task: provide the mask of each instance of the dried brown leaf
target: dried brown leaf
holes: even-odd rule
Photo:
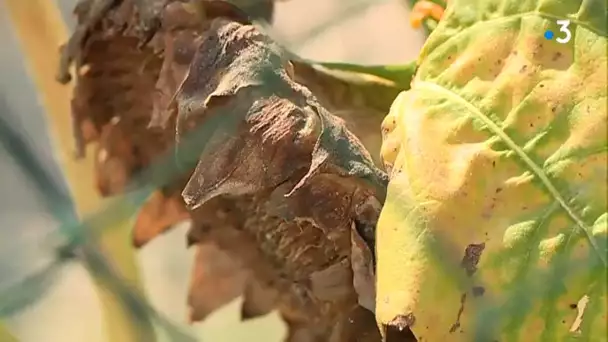
[[[253,27],[218,18],[203,35],[185,78],[176,96],[177,119],[178,157],[189,154],[191,149],[182,150],[181,137],[203,126],[213,127],[195,170],[182,193],[186,203],[194,213],[194,222],[200,225],[202,220],[209,220],[204,229],[221,247],[239,256],[259,281],[273,284],[280,294],[277,303],[279,311],[294,328],[292,339],[325,339],[335,332],[337,325],[357,304],[350,259],[352,225],[373,226],[383,199],[386,179],[385,174],[374,166],[370,156],[361,144],[345,127],[343,121],[327,112],[309,91],[291,79],[287,70],[289,62],[274,43]],[[223,221],[217,214],[217,206],[229,210]],[[240,238],[225,238],[231,231]]]
[[[366,148],[372,151],[379,151],[382,144],[381,132],[379,128],[385,115],[388,111],[393,100],[402,89],[391,82],[380,78],[365,74],[328,69],[320,65],[312,64],[297,60],[293,60],[295,80],[305,86],[318,98],[319,102],[333,114],[338,116],[345,120],[346,126],[362,141]],[[373,157],[377,164],[381,165],[379,157],[375,155]]]
[[[99,133],[98,165],[100,189],[111,195],[126,190],[126,184],[166,148],[175,131],[177,162],[198,157],[198,162],[187,182],[176,180],[170,187],[179,189],[184,184],[182,195],[193,220],[187,245],[206,246],[211,244],[248,274],[246,287],[235,269],[217,253],[199,251],[189,298],[193,320],[201,319],[245,290],[242,318],[256,317],[276,308],[290,327],[290,340],[331,341],[351,341],[354,335],[379,336],[374,324],[345,325],[352,313],[373,294],[368,282],[373,268],[374,227],[385,193],[387,176],[374,165],[370,155],[341,119],[329,113],[307,88],[296,82],[297,71],[278,46],[248,23],[237,11],[231,12],[222,1],[205,2],[206,22],[197,26],[196,13],[188,9],[187,4],[171,2],[159,12],[145,12],[159,22],[153,37],[144,39],[136,34],[141,27],[141,2],[122,1],[85,30],[77,60],[89,70],[80,74],[74,101],[78,128],[88,119]],[[143,244],[166,229],[183,211],[172,206],[173,190],[153,199],[143,209],[135,235],[136,244]],[[194,147],[184,143],[188,135],[204,128],[206,143]],[[220,284],[232,284],[218,298],[210,298]],[[222,3],[215,13],[210,3]],[[154,68],[145,68],[149,60]]]
[[[103,1],[82,1],[75,11],[79,21],[75,32],[64,49],[62,66],[60,72],[66,78],[68,68],[72,60],[76,60],[77,78],[72,105],[72,114],[77,156],[83,156],[88,143],[95,143],[95,176],[97,189],[104,196],[116,195],[128,190],[127,186],[136,174],[151,163],[152,159],[171,142],[171,134],[158,129],[148,129],[154,87],[161,66],[162,60],[151,47],[139,47],[140,39],[130,33],[134,22],[132,6],[126,2],[111,5]]]
[[[165,232],[178,223],[190,219],[190,215],[185,207],[181,196],[176,195],[168,196],[160,191],[155,191],[140,209],[137,216],[132,232],[133,245],[138,248],[143,246],[157,236]]]
[[[283,58],[279,49],[266,37],[251,26],[218,19],[203,38],[177,97],[179,112],[177,123],[178,138],[204,122],[217,126],[201,157],[195,173],[183,193],[187,204],[193,207],[203,204],[207,199],[219,194],[248,193],[278,186],[297,171],[306,168],[306,173],[291,192],[295,191],[317,174],[327,174],[342,177],[349,176],[350,182],[368,186],[368,193],[382,192],[386,176],[374,166],[368,153],[355,136],[346,129],[342,120],[328,113],[316,100],[309,91],[289,78],[285,68],[289,61]]]
[[[265,284],[252,277],[246,286],[243,301],[241,308],[241,319],[246,320],[263,316],[271,312],[276,306],[279,294],[278,291],[269,284]]]
[[[137,132],[141,135],[152,134],[157,137],[144,137],[144,142],[154,141],[163,130],[149,128],[155,91],[174,91],[176,86],[170,83],[166,65],[158,87],[156,86],[163,61],[162,53],[168,40],[164,33],[178,32],[191,35],[205,28],[201,20],[190,4],[175,0],[80,0],[74,11],[78,21],[75,30],[67,43],[61,47],[61,59],[57,77],[60,82],[67,83],[73,78],[68,69],[75,63],[77,81],[72,106],[73,130],[77,157],[84,156],[87,144],[96,141],[104,127],[114,118],[121,118],[130,132]],[[226,1],[204,1],[205,14],[208,20],[218,17],[228,17],[241,22],[248,22],[248,15]],[[250,2],[250,9],[256,6],[269,7],[264,3]],[[167,146],[153,146],[157,154]],[[136,148],[141,147],[142,143],[135,141]],[[162,34],[156,34],[162,29]]]
[[[340,329],[336,331],[336,335],[332,336],[334,341],[357,342],[377,342],[381,340],[379,331],[377,330],[373,312],[370,311],[360,306],[358,306],[351,310],[343,321],[339,322]],[[403,341],[395,340],[401,342]]]
[[[375,284],[375,272],[374,257],[368,243],[360,235],[354,227],[351,231],[351,264],[353,272],[353,284],[358,296],[358,304],[363,307],[373,312],[375,308],[375,297],[376,293]]]
[[[189,317],[190,321],[198,321],[204,319],[206,316],[237,298],[243,294],[246,283],[249,277],[249,272],[240,265],[232,256],[221,249],[212,241],[196,245],[196,253],[188,297],[188,304],[190,308]]]
[[[296,60],[294,63],[295,80],[304,85],[314,93],[325,107],[333,113],[347,111],[368,112],[368,116],[373,117],[380,113],[386,113],[394,99],[402,89],[392,81],[372,75],[359,72],[333,69],[327,68],[322,65]]]

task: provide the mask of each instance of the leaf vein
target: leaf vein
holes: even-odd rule
[[[568,215],[585,234],[586,238],[601,260],[604,266],[608,267],[606,257],[595,240],[590,232],[590,228],[568,203],[544,171],[527,155],[523,149],[519,146],[493,121],[489,118],[471,103],[456,93],[438,84],[424,81],[417,81],[414,86],[419,89],[423,89],[442,94],[467,108],[474,118],[480,121],[484,124],[510,148],[528,166],[529,170],[535,174],[549,192],[565,211]]]

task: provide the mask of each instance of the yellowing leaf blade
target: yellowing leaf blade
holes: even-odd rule
[[[392,172],[387,199],[377,228],[378,278],[376,314],[380,324],[400,327],[409,326],[420,340],[439,341],[558,341],[575,338],[594,340],[606,337],[606,234],[601,223],[606,214],[607,115],[606,4],[601,1],[484,1],[462,0],[450,2],[444,18],[423,49],[412,89],[399,95],[383,124],[384,143],[382,155]],[[542,33],[550,29],[563,38],[556,20],[570,19],[571,40],[563,44],[544,38]],[[587,300],[584,311],[578,305]]]

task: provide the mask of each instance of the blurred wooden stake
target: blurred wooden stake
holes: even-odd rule
[[[81,217],[103,206],[103,199],[94,191],[93,172],[93,153],[89,153],[86,159],[75,160],[73,156],[74,146],[72,135],[70,111],[70,101],[72,94],[72,85],[62,85],[55,81],[55,75],[59,61],[58,47],[68,39],[68,31],[54,0],[4,0],[12,26],[20,45],[28,72],[37,89],[38,100],[42,103],[53,134],[56,153],[65,175],[78,213]],[[153,342],[155,338],[150,324],[141,324],[141,318],[133,317],[133,312],[120,301],[116,295],[106,288],[103,281],[90,270],[97,286],[97,292],[102,303],[107,331],[106,338],[112,342]],[[130,234],[131,222],[123,222],[120,227],[114,227],[101,237],[101,247],[105,255],[119,273],[136,288],[141,288],[134,252],[130,245]]]

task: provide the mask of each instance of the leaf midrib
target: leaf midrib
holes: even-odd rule
[[[439,93],[466,107],[474,118],[484,123],[490,131],[500,138],[527,166],[529,170],[540,180],[546,189],[565,211],[568,215],[584,233],[590,245],[595,251],[605,267],[608,267],[606,257],[602,251],[590,232],[590,228],[568,203],[541,167],[540,167],[526,154],[524,150],[511,139],[498,125],[471,103],[458,94],[435,83],[424,81],[416,81],[414,88],[421,90],[423,89]]]

